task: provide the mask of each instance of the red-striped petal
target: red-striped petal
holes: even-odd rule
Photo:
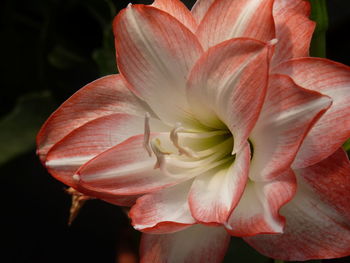
[[[159,235],[143,234],[141,241],[141,263],[176,263],[184,262],[199,263],[220,263],[223,259],[229,244],[230,237],[223,227],[213,227],[201,225],[195,225],[183,230],[175,233]]]
[[[192,126],[194,121],[191,115],[185,94],[187,77],[191,68],[202,53],[202,48],[194,34],[176,19],[172,16],[165,12],[153,7],[140,5],[131,5],[126,9],[121,11],[114,21],[114,28],[118,65],[120,71],[125,79],[131,84],[130,88],[140,97],[147,102],[157,115],[165,122],[173,126],[177,122],[181,122],[185,125]]]
[[[188,199],[188,194],[193,180],[190,180],[172,187],[161,190],[151,194],[147,194],[137,200],[137,202],[128,213],[132,220],[132,224],[134,228],[143,232],[158,234],[170,233],[178,231],[188,227],[190,225],[196,223],[195,219],[191,215],[187,199]]]
[[[220,44],[210,49],[202,56],[194,67],[190,75],[188,85],[188,100],[197,119],[205,125],[216,129],[229,128],[234,138],[234,152],[239,151],[245,143],[257,119],[263,103],[266,92],[268,75],[268,59],[269,47],[263,43],[255,40],[247,39],[233,39]]]
[[[73,95],[56,110],[45,123],[38,134],[37,139],[37,144],[38,148],[37,152],[43,162],[45,162],[47,153],[53,145],[59,141],[75,129],[94,119],[115,113],[122,112],[126,112],[132,114],[144,116],[145,111],[149,111],[147,107],[128,90],[119,75],[111,75],[99,79],[87,85]]]
[[[184,25],[190,30],[193,32],[195,32],[198,26],[196,21],[189,9],[179,0],[155,0],[153,4],[151,5],[166,12],[174,17]]]
[[[243,37],[247,37],[266,42],[275,38],[274,22],[272,12],[273,4],[274,0],[216,0],[210,7],[199,26],[197,31],[197,35],[205,49],[207,49],[229,39]]]
[[[314,164],[328,157],[340,147],[350,136],[350,68],[344,65],[326,59],[314,58],[302,58],[289,61],[282,64],[276,69],[280,73],[289,75],[301,87],[322,93],[332,98],[333,103],[329,110],[321,117],[313,127],[304,141],[293,165],[296,168],[306,167]]]
[[[263,233],[267,233],[271,234],[282,233],[285,221],[284,217],[279,214],[279,210],[284,204],[293,198],[296,190],[296,183],[294,174],[290,169],[273,180],[266,182],[256,182],[252,181],[248,182],[242,197],[237,207],[233,211],[231,216],[228,221],[227,229],[230,234],[236,236],[251,236]]]
[[[277,65],[282,62],[292,58],[305,57],[309,56],[309,49],[312,36],[315,27],[315,23],[309,19],[311,7],[309,1],[301,0],[275,0],[273,8],[273,13],[276,29],[276,37],[278,40],[273,56],[272,65]]]
[[[332,101],[329,97],[324,96],[317,92],[304,89],[295,84],[290,77],[283,75],[270,75],[270,83],[264,105],[258,120],[249,138],[253,146],[254,152],[251,164],[250,173],[250,178],[254,180],[269,180],[277,176],[291,166],[299,148],[308,132],[312,126],[330,106]]]
[[[261,253],[270,257],[291,261],[303,261],[311,259],[320,259],[342,257],[350,255],[350,164],[345,152],[340,149],[324,161],[304,169],[298,169],[296,172],[298,176],[298,192],[294,199],[281,209],[281,214],[286,217],[286,225],[283,234],[279,235],[259,235],[252,237],[245,238],[246,241]]]
[[[200,222],[207,223],[226,223],[231,212],[239,201],[244,189],[248,176],[250,157],[249,145],[248,144],[237,154],[233,163],[229,166],[224,168],[220,168],[216,171],[210,170],[206,173],[196,177],[190,191],[189,200],[192,215]]]

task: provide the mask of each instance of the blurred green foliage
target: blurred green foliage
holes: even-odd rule
[[[34,139],[38,130],[47,116],[53,109],[52,97],[48,91],[45,92],[28,94],[20,97],[13,111],[1,119],[0,120],[0,147],[1,151],[0,160],[0,165],[22,153],[31,149],[35,146],[35,141]]]

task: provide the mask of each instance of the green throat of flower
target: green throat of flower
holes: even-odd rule
[[[232,154],[234,142],[231,132],[227,129],[220,129],[214,130],[210,129],[197,131],[186,129],[178,122],[170,132],[159,133],[150,139],[149,115],[146,115],[145,127],[144,146],[151,157],[154,154],[156,158],[155,169],[160,169],[167,174],[173,175],[186,173],[190,177],[194,177],[201,174],[209,172],[214,174],[227,169],[231,166],[235,159],[235,154]]]

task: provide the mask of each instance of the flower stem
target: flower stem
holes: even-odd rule
[[[310,49],[310,52],[311,56],[318,57],[326,57],[326,32],[328,28],[328,14],[327,9],[326,0],[310,0],[312,7],[311,15],[311,19],[317,23],[315,31],[313,37]]]
[[[285,261],[276,259],[275,258],[274,263],[285,263],[283,262]]]

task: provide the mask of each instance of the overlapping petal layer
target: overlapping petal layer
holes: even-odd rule
[[[275,37],[275,30],[272,12],[273,4],[274,0],[216,0],[210,7],[201,22],[196,33],[201,43],[205,49],[207,49],[229,39],[243,37],[248,37],[267,42]],[[199,18],[204,10],[208,3],[199,3],[195,9]]]
[[[47,153],[51,147],[75,129],[92,120],[104,116],[120,112],[125,113],[143,116],[145,111],[151,112],[147,106],[143,103],[127,89],[125,84],[120,75],[111,75],[99,79],[87,85],[77,92],[58,108],[43,125],[37,137],[37,142],[38,148],[37,152],[43,162],[45,161]]]
[[[296,170],[298,181],[298,190],[294,199],[282,208],[281,214],[286,217],[286,226],[282,235],[259,235],[252,237],[245,238],[246,241],[260,252],[270,257],[287,260],[304,260],[322,258],[332,258],[345,256],[350,253],[350,225],[349,221],[350,211],[350,172],[350,164],[346,154],[340,149],[324,161],[307,168]]]
[[[193,16],[199,25],[202,20],[210,7],[216,0],[197,0],[192,8],[191,13],[192,11]]]
[[[275,70],[281,73],[289,75],[296,83],[302,87],[322,93],[332,98],[333,102],[331,107],[320,119],[311,130],[303,143],[299,151],[293,166],[297,168],[310,166],[326,158],[338,149],[350,136],[350,98],[348,94],[350,93],[350,68],[341,64],[326,59],[312,58],[301,58],[285,62]]]
[[[301,88],[292,81],[290,77],[283,75],[270,75],[270,83],[264,105],[258,120],[249,138],[254,148],[254,153],[250,169],[250,178],[254,180],[268,180],[278,176],[291,165],[303,140],[312,126],[330,106],[332,102],[330,98],[319,93]]]
[[[268,77],[268,60],[269,46],[259,41],[248,39],[233,39],[220,44],[207,51],[198,61],[194,67],[189,77],[188,88],[188,100],[197,119],[207,126],[218,129],[223,129],[228,128],[232,133],[234,140],[234,152],[239,151],[245,143],[257,119],[263,103],[266,92]]]
[[[304,57],[308,56],[311,39],[315,27],[315,23],[309,19],[311,7],[309,1],[303,0],[274,0],[273,14],[276,30],[276,37],[279,41],[275,49],[272,64],[275,66],[282,62],[292,58]]]
[[[183,229],[197,222],[191,215],[188,203],[188,194],[193,181],[193,179],[185,182],[169,188],[161,190],[157,192],[145,195],[137,200],[137,202],[130,211],[129,215],[132,219],[132,223],[135,229],[145,232],[156,234],[172,233]]]
[[[194,33],[197,29],[197,23],[195,19],[192,15],[189,9],[179,0],[155,0],[153,4],[151,5],[153,6],[164,11],[169,14],[173,16]]]
[[[162,263],[166,262],[171,263],[187,262],[196,263],[220,263],[224,256],[229,243],[230,237],[223,227],[212,227],[201,225],[195,225],[183,230],[175,233],[159,235],[143,234],[141,242],[141,263]]]
[[[63,182],[68,185],[72,185],[74,181],[72,177],[79,167],[104,151],[118,144],[132,136],[143,133],[143,125],[144,121],[142,117],[135,116],[123,113],[119,113],[105,116],[95,119],[76,129],[61,140],[52,147],[47,156],[46,162],[46,166],[51,174]]]
[[[270,181],[262,182],[257,182],[251,181],[247,183],[242,197],[237,207],[233,211],[231,216],[228,221],[228,230],[230,234],[237,236],[251,236],[263,233],[267,233],[271,234],[284,232],[283,231],[285,220],[279,213],[280,208],[294,196],[296,188],[296,183],[294,173],[290,170],[288,170],[275,179]]]
[[[135,195],[150,192],[174,185],[178,183],[189,179],[186,174],[165,174],[161,169],[155,169],[155,165],[157,160],[153,153],[151,157],[143,146],[144,140],[144,136],[141,135],[132,137],[120,144],[102,153],[81,167],[77,172],[80,179],[79,183],[81,187],[94,191],[117,195]]]
[[[228,162],[224,167],[220,166],[196,177],[190,191],[189,198],[189,202],[192,215],[200,222],[207,223],[226,223],[229,216],[234,207],[237,205],[244,189],[248,177],[248,173],[250,157],[249,145],[247,144],[236,156],[233,162]]]
[[[173,125],[177,122],[180,122],[187,126],[192,126],[194,121],[189,110],[185,92],[187,76],[190,70],[202,52],[202,48],[194,34],[171,15],[153,7],[140,5],[133,5],[122,11],[114,20],[114,28],[118,67],[124,78],[131,84],[130,88],[140,97],[147,102],[157,115],[166,123]]]

